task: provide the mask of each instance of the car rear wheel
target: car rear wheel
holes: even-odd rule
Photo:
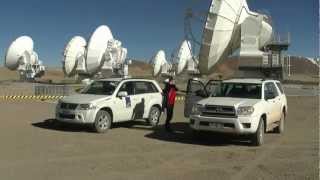
[[[158,107],[154,106],[150,109],[148,120],[147,118],[147,122],[153,127],[154,127],[158,126],[161,114],[161,110]]]
[[[256,133],[253,134],[251,140],[252,145],[257,146],[261,146],[264,142],[264,138],[265,126],[263,118],[261,118],[259,123],[258,128],[256,132]]]
[[[101,110],[97,113],[94,124],[94,130],[98,133],[105,133],[110,129],[112,124],[112,120],[110,115],[107,111]]]

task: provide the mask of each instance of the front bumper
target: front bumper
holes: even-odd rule
[[[241,134],[252,134],[256,132],[259,124],[260,118],[261,117],[244,117],[246,116],[234,118],[211,117],[206,117],[198,115],[191,115],[190,118],[190,127],[195,130],[204,131],[208,131],[224,133]]]
[[[95,110],[77,110],[79,109],[73,110],[69,110],[58,108],[56,108],[56,120],[60,121],[61,122],[76,124],[89,124],[94,123],[96,114]]]

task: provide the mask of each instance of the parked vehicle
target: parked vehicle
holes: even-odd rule
[[[287,100],[280,82],[275,80],[249,79],[234,79],[223,81],[210,81],[207,83],[197,79],[193,79],[188,82],[185,109],[185,116],[190,119],[190,126],[196,133],[199,131],[209,131],[225,133],[242,134],[250,135],[252,144],[258,146],[263,144],[264,138],[264,133],[270,131],[274,130],[278,133],[283,133],[284,131],[285,118],[287,115]]]
[[[156,81],[144,79],[106,79],[93,82],[78,94],[66,97],[60,100],[56,108],[56,118],[58,122],[82,124],[92,124],[95,130],[99,133],[103,133],[110,129],[113,123],[126,121],[130,121],[138,119],[146,119],[152,127],[158,125],[161,114],[162,102],[162,90]]]

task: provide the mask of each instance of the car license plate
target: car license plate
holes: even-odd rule
[[[210,123],[210,127],[215,128],[219,128],[219,129],[224,127],[222,123]]]

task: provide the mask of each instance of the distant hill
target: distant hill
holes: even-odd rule
[[[291,57],[291,72],[293,76],[290,78],[298,77],[299,81],[300,80],[310,79],[307,81],[316,80],[320,81],[316,78],[319,74],[319,65],[307,58],[303,57],[293,56],[295,57]],[[208,77],[215,77],[220,75],[224,78],[228,78],[233,76],[236,72],[238,70],[239,62],[238,58],[229,58],[222,63],[218,64],[214,73]],[[152,77],[152,72],[153,68],[151,64],[148,63],[141,60],[133,60],[131,65],[129,67],[129,72],[132,76],[139,77],[145,76],[148,77]],[[64,73],[63,75],[62,69],[58,68],[47,68],[47,71],[45,75],[42,79],[47,80],[60,81],[65,80]],[[11,71],[4,67],[0,67],[0,80],[19,80],[18,72],[15,71]]]

